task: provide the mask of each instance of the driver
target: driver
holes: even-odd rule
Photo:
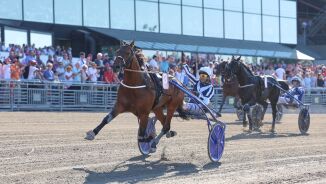
[[[184,70],[190,81],[190,82],[194,84],[193,87],[193,92],[207,107],[210,103],[210,101],[214,94],[214,91],[213,86],[211,83],[210,77],[212,73],[211,74],[211,69],[208,67],[201,67],[199,71],[199,79],[196,78],[190,71],[190,70],[189,66],[185,63],[183,65]],[[200,107],[200,104],[197,103],[193,100],[191,98],[189,102],[184,104],[183,109],[191,114],[196,115],[200,115],[203,113]],[[220,117],[220,113],[216,113],[215,116]]]
[[[292,88],[287,92],[290,94],[285,93],[285,94],[279,97],[279,99],[278,103],[289,105],[299,106],[298,105],[300,104],[295,100],[293,98],[293,97],[300,101],[302,101],[302,100],[304,93],[304,89],[305,88],[301,87],[301,82],[300,78],[296,77],[293,77],[291,80]]]

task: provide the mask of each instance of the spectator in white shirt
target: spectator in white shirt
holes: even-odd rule
[[[73,75],[72,68],[69,64],[66,68],[66,71],[64,75],[65,75],[65,81],[73,81]]]
[[[79,63],[76,63],[72,70],[74,78],[73,76],[73,78],[76,83],[80,83],[81,81],[81,69]]]
[[[180,69],[183,67],[179,66],[176,66],[176,69],[175,76],[178,81],[180,81],[183,85],[185,76],[186,75],[184,70]]]
[[[84,52],[80,52],[80,56],[79,60],[75,61],[77,60],[74,61],[73,59],[72,65],[75,66],[76,62],[79,62],[80,66],[84,65],[85,63],[86,65],[85,53]]]
[[[278,64],[278,70],[277,68],[275,72],[275,76],[276,76],[278,80],[285,80],[286,78],[285,71],[282,67],[282,64]]]
[[[11,65],[11,61],[8,57],[5,61],[5,65],[2,66],[3,73],[5,81],[6,80],[10,80],[11,78],[11,68],[10,70]]]
[[[84,83],[88,80],[88,67],[85,63],[82,67],[81,74],[81,82]]]
[[[155,54],[149,62],[150,69],[153,71],[159,71],[158,60],[158,58]]]
[[[57,63],[59,64],[55,71],[57,76],[59,77],[57,78],[61,81],[65,81],[65,67],[63,62],[62,61],[62,60]]]
[[[29,70],[28,78],[26,79],[31,80],[36,79],[37,73],[39,70],[36,66],[37,63],[36,60],[32,60],[30,63]]]
[[[97,65],[95,63],[91,63],[91,66],[88,70],[88,76],[90,81],[96,83],[97,81],[98,76]]]

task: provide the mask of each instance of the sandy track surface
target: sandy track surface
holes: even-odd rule
[[[174,118],[172,124],[172,129],[178,132],[177,136],[169,139],[163,138],[159,145],[156,153],[148,157],[140,156],[136,141],[138,124],[135,117],[130,114],[122,114],[111,123],[104,128],[94,141],[87,141],[83,139],[86,131],[95,127],[105,115],[104,113],[75,113],[21,112],[1,112],[0,117],[0,183],[117,183],[121,182],[128,183],[186,183],[326,183],[326,115],[318,114],[312,114],[309,135],[300,135],[297,123],[298,114],[285,114],[282,122],[276,125],[277,134],[273,135],[269,133],[270,123],[265,123],[261,133],[248,133],[244,132],[239,122],[235,121],[236,117],[234,114],[224,114],[221,119],[227,123],[225,152],[219,163],[211,163],[207,154],[207,141],[208,133],[206,123],[198,120],[184,121]],[[265,120],[269,122],[272,115],[267,115]],[[157,124],[157,130],[161,129],[161,125]]]

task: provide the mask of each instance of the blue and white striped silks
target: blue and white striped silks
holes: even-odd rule
[[[196,92],[200,95],[198,96],[207,106],[210,102],[210,101],[214,94],[214,90],[212,85],[210,84],[200,82],[200,80],[195,77],[190,71],[190,69],[188,65],[186,64],[184,65],[183,66],[184,70],[190,81],[190,82],[194,84],[193,92],[194,91]]]

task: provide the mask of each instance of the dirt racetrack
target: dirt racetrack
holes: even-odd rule
[[[251,134],[244,132],[239,122],[235,121],[235,114],[223,114],[222,120],[227,123],[226,138],[226,144],[223,156],[219,163],[211,163],[207,154],[207,138],[208,134],[206,122],[200,120],[182,121],[174,117],[171,128],[179,133],[176,137],[168,139],[164,137],[160,143],[156,153],[148,157],[140,156],[136,141],[138,124],[135,117],[130,114],[121,114],[99,134],[94,141],[87,141],[83,139],[86,131],[95,127],[106,114],[100,113],[12,112],[0,112],[0,183],[89,183],[204,183],[326,183],[326,114],[311,114],[311,123],[309,135],[300,135],[298,128],[296,114],[285,114],[282,122],[276,125],[277,134],[273,135],[269,133],[270,123],[265,123],[261,133],[256,132]],[[272,115],[268,114],[264,120],[270,122]],[[161,130],[161,125],[157,124],[157,130]]]

